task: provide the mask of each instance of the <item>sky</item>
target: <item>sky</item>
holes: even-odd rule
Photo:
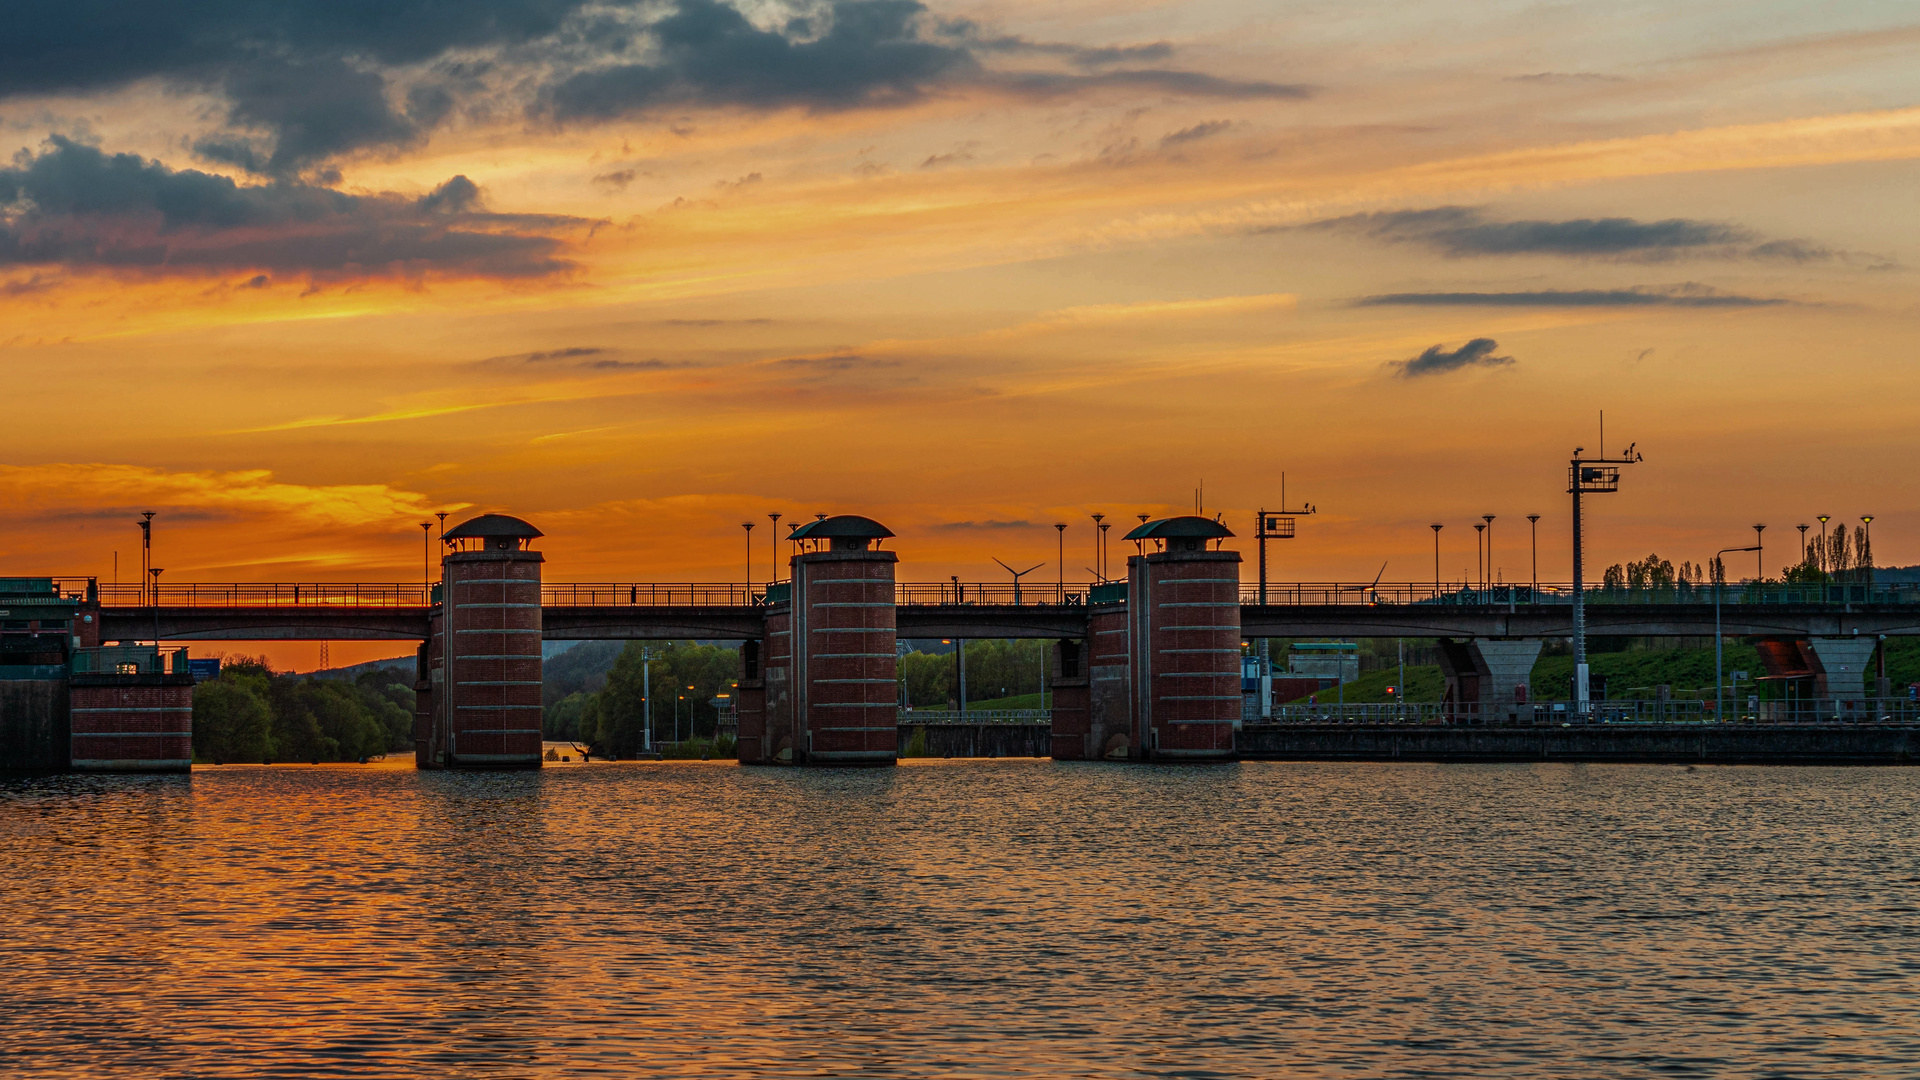
[[[132,575],[139,510],[156,510],[155,560],[170,581],[414,581],[422,576],[421,520],[498,510],[535,523],[551,581],[737,581],[749,574],[743,522],[753,521],[753,578],[774,576],[770,514],[863,513],[895,530],[901,580],[1004,579],[993,558],[1058,567],[1054,522],[1068,522],[1066,577],[1087,580],[1093,514],[1217,513],[1243,537],[1261,506],[1308,502],[1319,511],[1272,552],[1276,580],[1431,581],[1437,521],[1443,578],[1474,573],[1473,522],[1491,512],[1499,577],[1532,575],[1525,514],[1539,513],[1539,577],[1569,579],[1568,454],[1635,445],[1645,459],[1589,515],[1590,560],[1704,559],[1768,524],[1768,573],[1796,559],[1798,523],[1873,515],[1879,564],[1918,563],[1914,343],[1920,336],[1920,18],[1910,4],[1264,2],[573,0],[220,0],[173,12],[117,0],[24,1],[0,41],[0,354],[11,408],[0,436],[0,574]]]

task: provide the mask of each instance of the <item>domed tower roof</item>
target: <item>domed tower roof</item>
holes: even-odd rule
[[[838,538],[872,540],[891,537],[895,535],[891,530],[870,518],[858,515],[836,515],[806,523],[793,531],[788,538],[792,540]]]
[[[508,515],[488,513],[468,520],[447,531],[442,538],[447,544],[464,547],[463,541],[476,540],[479,548],[491,551],[502,550],[524,550],[530,541],[543,535],[541,531],[522,519]]]
[[[1186,515],[1157,520],[1144,523],[1127,534],[1125,540],[1188,538],[1213,539],[1231,537],[1235,534],[1224,525],[1215,520],[1193,515]]]

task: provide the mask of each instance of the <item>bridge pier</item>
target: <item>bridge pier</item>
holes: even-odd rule
[[[852,514],[811,521],[788,536],[810,548],[792,557],[787,604],[768,606],[762,746],[753,760],[801,764],[893,764],[897,759],[898,733],[895,580],[896,553],[877,547],[892,532],[873,520]]]
[[[1051,650],[1051,724],[1049,732],[1049,755],[1056,760],[1087,760],[1098,756],[1093,745],[1087,667],[1086,643],[1080,639],[1058,639]]]
[[[1088,670],[1087,707],[1088,722],[1083,744],[1087,758],[1127,760],[1138,755],[1142,744],[1135,722],[1131,648],[1129,642],[1128,583],[1118,582],[1094,586],[1090,592],[1086,646]]]
[[[1156,760],[1226,759],[1234,755],[1235,733],[1242,712],[1239,580],[1239,553],[1208,549],[1211,543],[1233,535],[1223,524],[1201,517],[1186,516],[1145,523],[1128,534],[1126,539],[1158,541],[1162,551],[1129,557],[1128,640],[1136,706],[1145,757]]]
[[[1813,661],[1816,699],[1823,704],[1821,712],[1827,716],[1844,715],[1846,707],[1841,702],[1856,702],[1868,696],[1866,691],[1865,674],[1877,643],[1874,637],[1861,636],[1844,638],[1828,637],[1809,637],[1804,641],[1806,652]]]
[[[1452,722],[1496,723],[1515,720],[1528,695],[1531,673],[1544,643],[1539,639],[1469,639],[1462,641],[1444,638],[1438,640],[1442,673],[1446,682],[1446,712]]]
[[[487,513],[447,532],[444,541],[456,549],[444,554],[440,601],[430,618],[428,682],[430,718],[423,741],[416,722],[416,764],[424,768],[541,768],[542,664],[541,554],[527,547],[541,532],[520,519]]]

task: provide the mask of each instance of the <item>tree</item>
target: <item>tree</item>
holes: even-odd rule
[[[257,762],[270,760],[274,751],[272,711],[267,699],[267,680],[255,674],[228,669],[218,678],[196,686],[193,697],[193,740],[195,758],[218,762]]]

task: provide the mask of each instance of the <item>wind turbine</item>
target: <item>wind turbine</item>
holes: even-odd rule
[[[995,557],[992,559],[1012,574],[1014,586],[1014,603],[1016,607],[1021,605],[1020,579],[1025,575],[1044,566],[1043,562],[1025,570],[1015,571],[1012,567]]]

